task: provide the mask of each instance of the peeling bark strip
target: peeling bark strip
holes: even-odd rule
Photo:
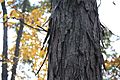
[[[60,4],[59,5],[55,11],[52,16],[52,18],[49,24],[50,30],[50,36],[48,44],[49,44],[48,51],[48,79],[46,80],[102,80],[102,70],[103,58],[100,49],[100,38],[101,30],[100,23],[98,17],[98,13],[96,0],[61,0]],[[60,0],[51,0],[52,6],[53,9],[59,1]]]

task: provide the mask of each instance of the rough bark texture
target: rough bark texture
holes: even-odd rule
[[[7,53],[8,47],[7,38],[7,34],[8,28],[6,24],[7,20],[7,17],[4,16],[7,15],[7,10],[5,5],[5,1],[1,3],[2,8],[3,12],[3,17],[4,15],[3,20],[3,50],[2,57],[3,55],[2,62],[3,60],[2,65],[2,80],[7,80],[8,75],[7,64],[6,60],[8,59]]]
[[[102,69],[103,60],[102,55],[100,49],[100,36],[101,32],[100,23],[98,17],[98,13],[96,0],[61,0],[60,3],[59,0],[51,0],[52,5],[52,9],[57,8],[53,11],[52,16],[52,18],[49,24],[50,28],[50,36],[48,44],[49,44],[48,51],[48,79],[46,80],[102,80]],[[56,6],[58,3],[58,1],[60,5]]]

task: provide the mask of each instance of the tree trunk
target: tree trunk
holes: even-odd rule
[[[16,72],[17,66],[19,59],[19,52],[20,48],[19,50],[20,45],[20,41],[21,39],[24,26],[21,22],[20,24],[20,28],[18,32],[17,33],[16,45],[14,54],[15,56],[13,59],[14,65],[13,63],[12,69],[12,73],[11,80],[15,80]],[[22,21],[23,21],[23,20],[22,19]]]
[[[7,15],[6,17],[7,13],[7,10],[5,5],[5,1],[1,3],[2,8],[3,12],[3,47],[2,60],[3,61],[2,64],[2,80],[7,80],[8,74],[7,66],[7,62],[6,62],[8,58],[8,53],[7,55],[8,47],[7,36],[8,26],[6,25],[7,21]]]
[[[51,0],[52,8],[53,9],[52,14],[52,18],[49,24],[50,30],[50,37],[48,43],[49,44],[48,51],[48,79],[46,80],[102,80],[102,70],[103,58],[100,49],[100,39],[101,29],[99,20],[98,15],[97,5],[96,0],[60,0],[62,1],[56,0]]]
[[[19,59],[19,54],[20,56],[19,50],[20,52],[19,46],[20,48],[20,41],[22,36],[24,25],[23,26],[24,19],[20,19],[20,27],[17,33],[17,37],[16,41],[15,52],[14,53],[15,57],[13,59],[14,65],[13,63],[12,70],[11,80],[15,80],[16,72],[17,66]],[[28,0],[24,0],[23,3],[22,7],[23,5],[22,9],[23,14],[24,13],[27,5],[26,5]]]

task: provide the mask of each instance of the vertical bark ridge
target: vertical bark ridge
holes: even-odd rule
[[[102,55],[100,49],[100,27],[99,23],[97,7],[96,0],[62,0],[58,7],[55,11],[49,25],[50,27],[51,32],[49,42],[48,55],[49,53],[48,60],[48,80],[102,80],[102,76],[101,67],[103,63],[102,62]],[[54,8],[57,3],[58,0],[52,0],[52,8]]]

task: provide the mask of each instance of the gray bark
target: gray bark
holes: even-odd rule
[[[50,36],[48,43],[49,44],[48,51],[48,76],[47,80],[102,80],[102,70],[103,58],[100,49],[100,39],[101,29],[99,20],[98,15],[97,5],[96,0],[61,0],[58,6],[56,6],[58,4],[59,0],[51,0],[52,8],[53,9],[56,7],[58,7],[53,11],[52,16],[52,18],[49,24],[50,30],[49,34]]]

